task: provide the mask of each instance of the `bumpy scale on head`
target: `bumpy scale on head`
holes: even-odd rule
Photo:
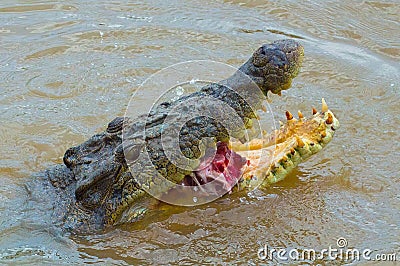
[[[297,76],[303,60],[304,54],[304,47],[297,42],[289,39],[275,41],[270,44],[266,44],[261,47],[254,53],[252,57],[240,70],[251,77],[256,84],[257,84],[266,96],[268,91],[276,94],[280,94],[282,90],[288,89],[291,85],[292,79]]]

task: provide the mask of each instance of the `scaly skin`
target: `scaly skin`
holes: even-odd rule
[[[200,139],[211,137],[216,142],[229,142],[231,137],[243,139],[245,128],[251,127],[251,120],[256,118],[255,109],[260,109],[268,91],[278,94],[283,90],[289,88],[292,80],[298,73],[304,53],[302,46],[291,40],[282,40],[260,47],[246,63],[231,77],[216,84],[212,83],[202,88],[199,92],[183,97],[175,102],[162,103],[149,114],[140,116],[134,120],[119,117],[110,122],[106,131],[95,135],[81,145],[68,149],[64,156],[64,166],[58,166],[47,171],[47,176],[58,193],[66,193],[66,210],[61,222],[68,228],[74,230],[87,230],[101,228],[105,225],[111,225],[135,221],[146,211],[151,197],[145,191],[151,187],[160,187],[161,192],[169,188],[163,183],[154,178],[155,168],[158,173],[174,183],[180,183],[198,165],[190,165],[189,170],[178,167],[169,161],[161,144],[161,135],[165,126],[174,125],[174,120],[165,122],[167,115],[169,118],[178,104],[188,102],[192,99],[213,98],[216,102],[215,107],[207,103],[208,109],[219,108],[221,101],[233,108],[243,122],[244,127],[239,128],[235,125],[230,125],[234,135],[229,135],[225,127],[217,121],[201,116],[188,121],[179,131],[179,146],[184,156],[190,159],[197,159],[201,157]],[[188,109],[202,107],[202,103],[197,100],[195,106],[188,105]],[[261,89],[259,95],[249,88],[255,85]],[[122,131],[127,132],[122,141]],[[251,108],[247,102],[251,98]],[[150,159],[142,151],[147,151]]]

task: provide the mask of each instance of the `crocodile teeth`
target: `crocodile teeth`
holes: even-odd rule
[[[317,114],[317,110],[313,107],[312,109],[312,113],[313,115]]]
[[[302,139],[298,136],[296,134],[296,137],[297,143],[299,147],[304,147],[305,145],[305,144]]]
[[[288,121],[293,119],[293,115],[288,111],[286,111],[285,115],[286,113],[286,117]]]
[[[284,125],[284,123],[283,122],[279,120],[280,127],[283,127]]]
[[[264,105],[261,106],[262,111],[266,112],[267,111],[267,107]]]
[[[328,113],[328,117],[325,122],[327,123],[325,124],[332,124],[333,122],[333,115],[332,117],[331,113]]]
[[[303,119],[304,117],[300,110],[299,109],[298,114],[299,119]]]
[[[323,113],[328,111],[328,107],[323,97],[322,100],[322,111]]]

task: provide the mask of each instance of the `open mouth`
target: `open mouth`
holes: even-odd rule
[[[260,139],[255,139],[243,144],[237,141],[231,142],[228,144],[221,142],[217,143],[217,151],[207,152],[203,157],[197,171],[195,171],[184,179],[182,185],[198,187],[201,190],[205,185],[213,184],[210,191],[210,186],[203,192],[208,193],[226,194],[236,188],[241,189],[248,187],[268,186],[268,185],[282,180],[296,167],[302,162],[318,152],[330,142],[335,132],[339,127],[339,122],[332,112],[328,108],[323,98],[322,101],[322,111],[318,113],[314,107],[312,111],[313,115],[309,118],[304,118],[303,114],[299,111],[297,120],[290,112],[286,112],[287,121],[280,128]]]
[[[202,159],[197,171],[194,171],[192,175],[184,177],[183,186],[197,186],[201,187],[206,184],[213,182],[213,188],[211,193],[219,193],[223,192],[223,194],[230,191],[237,183],[240,179],[242,175],[244,166],[250,162],[247,159],[229,148],[227,143],[222,142],[218,142],[215,154],[209,154],[214,151],[207,151],[205,156]]]

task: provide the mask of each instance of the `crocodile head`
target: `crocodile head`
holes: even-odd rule
[[[198,97],[213,97],[212,105],[200,106],[206,109],[217,110],[221,101],[231,106],[244,121],[249,121],[256,117],[254,111],[240,96],[254,98],[259,97],[251,93],[246,94],[250,86],[256,84],[262,91],[260,101],[256,100],[255,108],[259,107],[269,91],[279,94],[283,90],[289,88],[291,81],[298,73],[304,53],[303,46],[292,40],[282,40],[261,46],[252,56],[233,76],[218,84],[211,84],[203,87],[200,91],[184,97],[174,102],[162,103],[152,112],[126,123],[127,118],[118,118],[111,122],[106,131],[95,135],[81,145],[68,149],[64,156],[64,163],[73,174],[74,202],[63,219],[73,227],[79,226],[100,227],[106,224],[115,224],[134,221],[146,208],[147,204],[143,201],[146,197],[146,192],[149,187],[155,187],[154,170],[175,184],[188,181],[186,175],[194,171],[181,169],[168,160],[161,141],[161,133],[175,123],[165,121],[171,110],[182,101]],[[218,170],[224,170],[223,164],[227,155],[237,158],[236,162],[240,167],[227,168],[234,176],[226,175],[223,184],[227,183],[230,190],[236,183],[251,185],[257,171],[264,171],[264,175],[274,172],[276,181],[285,176],[286,172],[279,172],[271,167],[286,158],[293,158],[293,168],[301,161],[290,155],[293,147],[301,159],[307,157],[306,151],[302,152],[298,139],[302,140],[303,136],[309,136],[315,147],[330,140],[325,138],[321,143],[312,134],[322,122],[321,113],[309,120],[288,121],[287,126],[266,138],[275,140],[282,153],[277,153],[269,141],[258,150],[275,153],[273,160],[263,162],[266,157],[252,150],[240,150],[244,147],[231,142],[232,150],[228,148],[229,138],[220,123],[209,120],[205,117],[197,117],[183,127],[179,136],[179,146],[186,157],[200,159],[199,145],[202,138],[210,137],[222,142],[219,146],[219,163]],[[128,129],[130,137],[122,139],[123,128]],[[150,156],[145,156],[147,160],[141,160],[145,148]],[[329,115],[334,119],[333,113],[323,110],[323,116]],[[317,151],[310,145],[304,145],[312,151]],[[146,128],[146,135],[142,132],[141,128]],[[227,86],[232,88],[240,90],[228,90]],[[127,162],[132,155],[132,163]],[[196,176],[192,181],[200,181]],[[258,159],[264,163],[256,164]],[[193,103],[198,107],[199,101]]]

